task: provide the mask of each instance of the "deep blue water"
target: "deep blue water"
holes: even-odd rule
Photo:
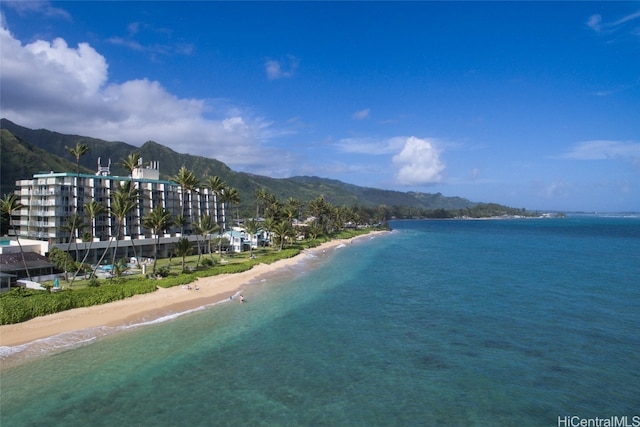
[[[86,344],[15,362],[46,347],[35,347],[6,359],[1,375],[0,426],[276,426],[557,426],[559,416],[601,417],[640,415],[640,218],[573,216],[563,219],[393,222],[394,232],[373,238],[366,236],[339,249],[311,254],[296,266],[245,287],[246,304],[225,303],[160,323],[104,335]]]

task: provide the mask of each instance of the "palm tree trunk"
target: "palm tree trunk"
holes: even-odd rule
[[[24,253],[23,249],[19,240],[19,234],[16,229],[15,224],[13,225],[14,233],[15,237],[16,235],[16,241],[19,247],[24,268],[27,275],[28,280],[31,281],[31,278],[30,273],[27,266],[25,256],[24,258]],[[11,226],[13,222],[11,213],[9,213],[9,225]]]
[[[94,277],[97,275],[95,274],[102,261],[103,261],[111,246],[111,244],[113,237],[109,237],[109,242],[107,247],[106,247],[92,272],[92,277]],[[117,241],[117,237],[116,235],[116,239]]]
[[[93,236],[92,238],[89,247],[86,251],[86,252],[82,260],[73,276],[71,281],[70,286],[72,286],[80,270],[85,263],[87,259],[91,249],[93,241]]]
[[[197,234],[196,237],[198,248],[198,257],[196,265],[196,268],[198,268],[201,258],[203,249],[201,249],[201,246],[199,241],[199,237]],[[204,238],[203,239],[204,241]]]
[[[159,242],[160,238],[159,233],[156,233],[156,243],[154,249],[154,261],[152,269],[152,273],[155,277],[156,272],[156,268],[158,253]]]
[[[16,235],[16,241],[18,244],[20,251],[23,263],[24,268],[27,275],[28,280],[31,281],[31,278],[30,273],[27,266],[25,257],[24,256],[24,252],[18,237],[17,232]],[[14,232],[15,234],[15,230],[14,228]]]
[[[116,243],[115,247],[113,251],[111,266],[110,284],[112,281],[117,251],[119,247],[119,237],[121,230],[122,226],[119,220],[118,222],[118,226],[116,236]]]
[[[133,232],[132,234],[131,230],[129,226],[129,234],[131,238],[131,243],[134,254],[134,258],[135,256],[136,260],[138,260],[136,248],[134,240]],[[126,222],[126,219],[125,220]]]

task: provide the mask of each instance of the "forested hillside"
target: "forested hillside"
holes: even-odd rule
[[[53,171],[58,172],[76,171],[75,160],[64,147],[73,147],[78,143],[87,144],[90,152],[80,158],[81,171],[85,173],[95,173],[99,157],[105,165],[110,158],[112,175],[127,176],[127,171],[121,164],[131,153],[139,153],[145,161],[160,161],[161,179],[172,179],[183,165],[202,181],[209,176],[218,176],[226,183],[238,191],[241,202],[239,206],[241,214],[249,215],[256,210],[255,192],[262,187],[282,201],[292,196],[306,203],[322,195],[329,203],[339,206],[360,206],[370,208],[385,205],[395,217],[447,217],[461,215],[478,204],[459,197],[448,197],[438,193],[401,192],[356,186],[332,179],[304,176],[279,179],[234,171],[219,160],[179,153],[152,140],[139,147],[116,141],[107,141],[79,135],[67,135],[43,129],[33,130],[18,125],[6,119],[1,119],[2,151],[1,162],[3,194],[15,190],[15,180],[31,178],[34,173]],[[517,210],[493,204],[501,209],[484,209],[481,213],[494,212],[513,212]]]

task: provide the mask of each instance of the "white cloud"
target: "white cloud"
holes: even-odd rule
[[[289,55],[286,61],[280,61],[271,59],[267,59],[265,63],[265,70],[267,74],[268,79],[272,80],[292,77],[295,72],[297,68],[299,63],[298,59],[293,56]]]
[[[138,22],[134,22],[127,25],[126,30],[126,36],[112,36],[106,40],[113,45],[121,46],[139,52],[146,52],[154,61],[158,55],[163,56],[171,56],[175,54],[184,55],[191,55],[194,49],[193,45],[189,43],[177,42],[172,39],[172,31],[165,28],[159,28]],[[136,36],[145,39],[145,34],[152,34],[152,38],[158,40],[163,40],[163,42],[149,43],[143,43],[137,40]]]
[[[587,26],[588,26],[595,31],[598,32],[601,30],[601,25],[602,19],[601,15],[597,14],[594,14],[589,18],[587,22]]]
[[[134,40],[128,40],[122,37],[113,36],[107,39],[108,42],[114,45],[122,46],[136,51],[143,51],[146,49],[140,43]]]
[[[388,139],[360,138],[344,138],[335,144],[340,151],[347,153],[378,155],[397,153],[404,145],[406,141],[406,137],[394,137]]]
[[[623,17],[620,19],[616,21],[611,24],[613,26],[617,26],[630,21],[640,18],[640,11],[638,11]]]
[[[536,196],[545,199],[552,199],[556,200],[558,199],[562,200],[568,198],[570,194],[570,185],[566,182],[561,180],[548,182],[544,181],[534,181],[533,186],[534,192]]]
[[[361,110],[354,113],[353,112],[352,118],[356,120],[362,120],[367,118],[370,114],[370,109],[368,108]]]
[[[77,49],[70,49],[65,41],[61,38],[57,38],[51,43],[40,40],[26,46],[25,47],[28,52],[32,54],[38,66],[49,68],[54,72],[58,71],[81,83],[84,88],[83,93],[89,95],[96,92],[105,82],[107,78],[107,65],[105,59],[86,43],[79,43]]]
[[[59,17],[67,20],[71,20],[71,16],[64,9],[53,7],[49,1],[31,0],[26,1],[22,0],[23,1],[4,1],[3,5],[10,7],[22,15],[26,15],[32,13],[37,13],[52,17]]]
[[[0,97],[2,116],[23,126],[39,129],[44,128],[59,132],[83,135],[109,140],[121,140],[137,146],[151,139],[179,152],[219,159],[233,167],[247,170],[264,165],[264,158],[274,158],[278,153],[264,146],[264,141],[271,137],[291,132],[274,128],[272,123],[246,109],[213,100],[180,98],[168,92],[159,82],[142,79],[131,80],[120,84],[109,83],[107,60],[86,42],[72,47],[59,37],[52,42],[40,40],[23,46],[4,26],[0,31],[0,62],[1,66]],[[216,112],[215,118],[210,115],[212,111]]]
[[[442,181],[442,173],[446,166],[440,161],[440,152],[435,146],[432,140],[413,137],[406,138],[406,142],[402,151],[393,157],[393,163],[399,167],[398,171],[396,175],[396,181],[402,185],[427,185],[437,183]]]
[[[587,21],[587,26],[593,30],[597,32],[601,32],[605,30],[614,31],[620,26],[626,23],[640,18],[640,11],[636,11],[619,19],[615,21],[609,22],[603,22],[601,15],[597,14],[591,15]],[[634,30],[632,30],[632,34],[637,34],[637,28]]]
[[[632,142],[626,142],[610,140],[592,140],[578,143],[568,152],[561,156],[563,158],[582,160],[596,160],[617,159],[640,160],[640,143]]]

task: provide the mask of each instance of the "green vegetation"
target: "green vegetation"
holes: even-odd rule
[[[229,187],[236,189],[241,202],[237,204],[237,212],[242,217],[254,216],[257,207],[253,196],[255,192],[264,189],[282,201],[294,196],[304,204],[321,196],[330,203],[341,206],[362,206],[375,209],[378,205],[395,206],[405,206],[415,209],[459,209],[474,206],[469,200],[457,197],[446,197],[439,193],[432,194],[392,191],[357,186],[330,179],[315,177],[297,177],[278,179],[234,171],[219,160],[179,153],[153,141],[148,141],[139,148],[123,142],[105,141],[93,138],[74,135],[65,135],[43,129],[35,130],[22,127],[3,118],[0,123],[3,130],[1,166],[3,193],[13,191],[16,180],[30,178],[33,174],[45,171],[68,172],[77,170],[76,163],[66,160],[69,156],[69,147],[74,147],[79,143],[88,147],[89,151],[77,160],[81,173],[94,173],[97,158],[124,159],[120,162],[114,162],[111,167],[112,175],[129,176],[132,162],[139,156],[148,160],[161,160],[160,179],[175,180],[180,177],[191,178],[180,173],[184,166],[194,177],[219,194],[214,182],[209,181],[209,177],[217,177]],[[22,154],[37,150],[38,155],[26,157]],[[17,150],[21,153],[14,156],[6,154]],[[186,211],[182,216],[189,217]],[[25,162],[25,158],[34,160]]]
[[[88,279],[76,280],[72,290],[68,288],[57,292],[51,292],[17,288],[0,295],[0,324],[10,324],[22,322],[36,317],[76,308],[92,306],[124,299],[134,295],[154,292],[158,286],[166,288],[189,284],[201,277],[207,277],[223,274],[231,274],[246,271],[259,264],[270,264],[279,260],[293,257],[305,249],[314,247],[331,239],[326,236],[320,239],[310,239],[296,243],[282,250],[275,248],[260,248],[252,252],[255,257],[250,257],[248,252],[225,256],[225,264],[202,265],[196,269],[198,255],[185,256],[185,270],[180,263],[169,267],[169,260],[160,260],[158,270],[159,276],[164,269],[167,275],[163,278],[143,277],[138,270],[127,276],[122,274],[112,284],[106,279]],[[368,233],[370,230],[343,230],[332,237],[349,238]],[[44,283],[48,289],[53,283]]]
[[[63,148],[59,154],[55,155],[50,152],[45,148],[17,136],[3,127],[0,130],[0,144],[2,151],[0,173],[0,195],[14,191],[16,180],[30,178],[33,174],[37,173],[53,171],[74,171],[76,167],[75,163],[66,159],[67,155]],[[83,173],[93,173],[93,167],[87,167],[81,166],[79,170]],[[91,165],[95,164],[94,158]]]
[[[535,217],[541,215],[537,212],[529,211],[525,209],[512,208],[493,203],[480,203],[468,208],[460,209],[446,209],[442,208],[436,209],[427,209],[423,210],[400,206],[394,206],[388,209],[387,215],[391,218],[404,219],[440,219],[463,218],[484,218],[507,217]]]
[[[155,208],[142,219],[143,226],[155,236],[154,263],[150,277],[142,277],[139,270],[129,271],[126,260],[117,262],[115,256],[119,240],[127,234],[125,217],[138,206],[138,189],[133,181],[127,181],[112,192],[109,214],[116,219],[115,244],[111,262],[114,269],[108,281],[97,278],[95,269],[88,277],[80,278],[79,273],[89,268],[84,262],[73,258],[68,251],[52,250],[50,258],[60,271],[76,272],[65,290],[50,292],[15,289],[0,296],[0,323],[4,324],[24,321],[30,318],[63,310],[113,301],[140,293],[152,292],[157,286],[168,287],[190,283],[200,277],[245,271],[260,263],[268,263],[294,256],[304,249],[315,246],[332,238],[349,238],[369,231],[372,224],[385,229],[389,219],[524,216],[534,216],[529,211],[492,204],[476,204],[457,197],[445,197],[441,194],[407,193],[359,187],[338,181],[314,177],[300,177],[276,179],[235,172],[219,161],[177,153],[150,140],[138,149],[127,144],[24,128],[2,119],[2,159],[3,182],[27,178],[43,169],[38,165],[49,165],[44,169],[63,171],[75,169],[76,176],[87,171],[97,157],[122,157],[123,161],[112,170],[114,175],[130,174],[140,158],[162,158],[165,169],[163,177],[181,184],[181,214],[175,217],[162,208]],[[263,247],[223,257],[223,232],[240,216],[251,239],[259,232],[269,236],[269,240],[261,242]],[[187,239],[181,240],[173,249],[182,262],[172,266],[170,260],[157,260],[157,248],[160,234],[173,225],[197,234],[198,255],[191,255],[193,248]],[[222,212],[218,222],[209,217],[195,218],[188,202],[201,184],[213,191],[215,212]],[[80,235],[87,219],[90,225],[105,207],[93,201],[84,204],[85,218],[77,216],[77,200],[74,195],[73,212],[68,221],[69,242]],[[27,150],[36,151],[45,161],[16,171],[14,176],[4,176],[6,163]],[[11,227],[11,216],[20,209],[19,199],[11,192],[6,192],[2,203],[2,218],[4,227]],[[215,259],[211,250],[211,236],[216,230],[219,259]],[[75,164],[60,159],[65,154],[74,156]],[[101,264],[110,249],[110,242],[97,263]],[[206,248],[211,256],[202,258]],[[92,240],[92,233],[85,233],[87,239]],[[50,290],[52,285],[45,282],[44,287]],[[36,146],[46,147],[46,152]]]
[[[4,294],[0,298],[0,324],[7,324],[18,323],[36,317],[76,308],[92,306],[119,300],[135,295],[153,292],[156,288],[155,283],[149,280],[131,281],[124,284],[107,284],[96,287],[88,287],[84,289],[63,291],[54,293],[18,288]]]
[[[153,141],[148,141],[140,148],[121,142],[113,142],[73,135],[64,135],[46,130],[30,130],[4,119],[1,119],[3,155],[1,159],[2,193],[13,191],[15,180],[28,178],[41,171],[64,171],[79,170],[83,173],[93,173],[97,157],[125,159],[112,165],[112,175],[128,176],[133,163],[141,156],[146,159],[162,159],[161,179],[189,178],[187,184],[199,181],[222,197],[224,186],[235,189],[241,202],[230,202],[237,205],[237,213],[242,217],[261,216],[268,208],[268,199],[252,197],[262,190],[282,201],[294,197],[304,205],[321,196],[328,202],[340,206],[351,206],[358,210],[367,210],[367,215],[382,206],[386,209],[388,218],[438,218],[500,216],[509,210],[519,210],[493,204],[488,204],[500,208],[481,213],[473,207],[484,206],[459,197],[447,197],[439,193],[400,192],[357,186],[330,179],[306,176],[277,179],[234,171],[218,160],[178,153]],[[69,155],[69,146],[86,145],[90,150],[74,163],[64,159]],[[182,215],[188,219],[189,212]],[[517,213],[505,213],[512,216]]]

